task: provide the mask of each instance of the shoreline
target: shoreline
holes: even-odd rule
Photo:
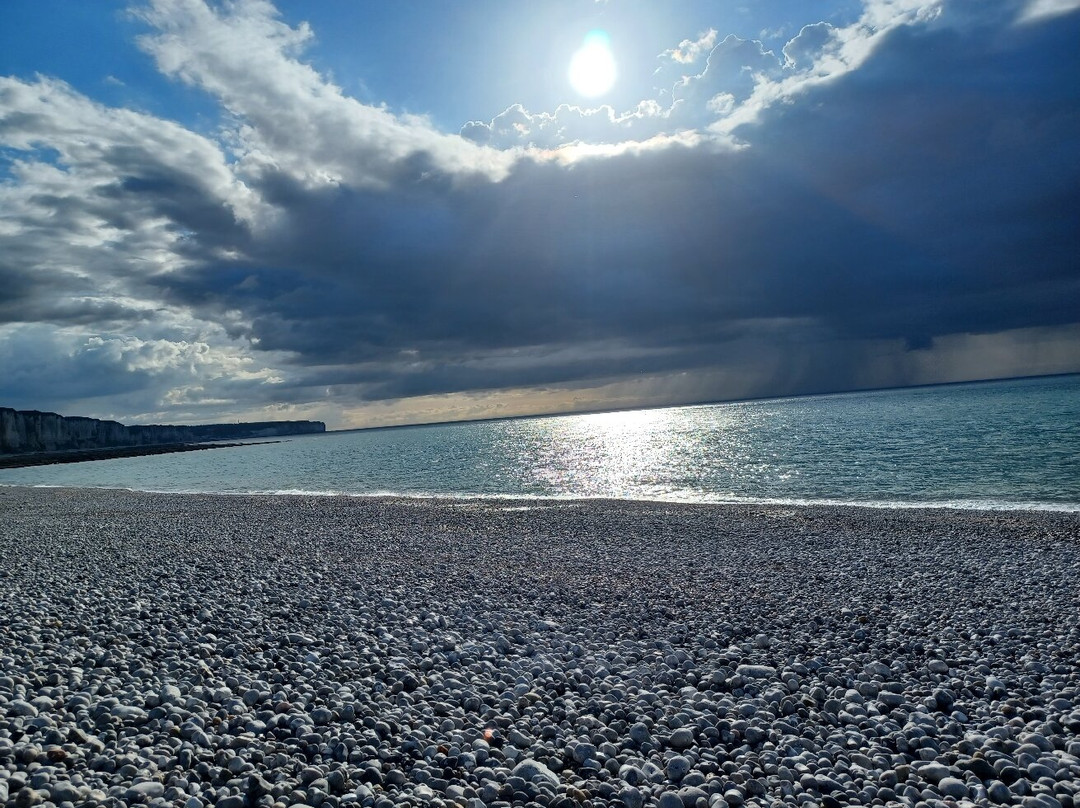
[[[1080,589],[1080,514],[811,506],[703,505],[592,500],[452,500],[352,497],[156,494],[100,489],[0,487],[0,793],[22,804],[244,806],[502,806],[662,808],[793,805],[1075,805],[1080,797]]]
[[[961,500],[919,501],[909,500],[871,501],[819,500],[746,499],[740,500],[637,499],[602,496],[555,496],[547,495],[377,491],[367,492],[350,492],[338,490],[299,490],[295,489],[240,491],[167,490],[118,486],[77,485],[69,483],[44,483],[6,482],[0,475],[0,489],[22,489],[121,492],[152,495],[226,497],[266,497],[270,498],[307,497],[321,499],[394,500],[442,503],[484,502],[499,503],[521,503],[525,506],[549,503],[604,503],[632,505],[665,505],[709,508],[714,507],[811,508],[865,509],[876,511],[941,511],[1036,514],[1080,514],[1080,503],[1043,501]],[[259,445],[246,442],[235,446]],[[218,448],[213,445],[199,448]]]
[[[258,444],[247,442],[224,442],[220,443],[182,443],[108,447],[4,454],[0,454],[0,469],[17,468],[96,461],[226,448],[234,448]],[[272,443],[281,441],[260,441],[260,443]]]

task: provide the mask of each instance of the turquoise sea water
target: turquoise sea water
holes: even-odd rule
[[[332,433],[239,448],[0,471],[0,484],[109,487],[172,492],[378,494],[503,497],[593,497],[704,502],[835,503],[1080,510],[1080,375],[610,413]]]

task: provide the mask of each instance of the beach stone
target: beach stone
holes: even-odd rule
[[[709,796],[707,792],[700,788],[695,786],[687,786],[681,788],[676,792],[681,801],[683,808],[693,808],[699,799],[708,800]]]
[[[737,788],[728,788],[723,793],[723,800],[730,806],[741,806],[745,804],[745,796],[743,792]]]
[[[45,801],[44,797],[34,788],[27,786],[19,789],[16,793],[13,801],[15,808],[31,808]]]
[[[951,771],[949,767],[939,763],[931,762],[917,768],[919,775],[935,785],[939,784],[943,779],[949,776]]]
[[[875,661],[867,664],[864,668],[864,672],[869,675],[884,679],[890,678],[892,674],[891,668],[887,665],[879,661]]]
[[[940,674],[945,674],[949,673],[949,667],[945,661],[940,659],[931,659],[927,664],[927,668],[931,673]]]
[[[981,780],[984,781],[996,779],[998,773],[989,762],[982,758],[974,758],[966,764],[965,768]]]
[[[696,770],[692,770],[684,776],[680,782],[680,786],[702,786],[706,781],[706,776],[700,771]]]
[[[142,709],[136,706],[120,704],[112,708],[111,714],[126,722],[139,723],[143,723],[148,720],[148,714]]]
[[[644,804],[644,796],[638,788],[632,785],[629,785],[622,788],[618,793],[618,798],[626,808],[643,808]]]
[[[665,774],[668,780],[675,783],[679,782],[691,770],[692,766],[690,761],[687,757],[680,755],[675,755],[668,760],[665,769]]]
[[[657,803],[658,808],[683,808],[683,804],[682,800],[676,792],[672,791],[666,791],[661,794]]]
[[[597,753],[597,749],[594,744],[586,743],[580,743],[574,747],[572,754],[573,758],[578,764],[582,764],[588,760],[595,760]]]
[[[165,787],[163,783],[155,781],[146,781],[131,786],[127,790],[127,799],[136,801],[162,797],[165,791]]]
[[[987,675],[984,680],[986,696],[990,698],[995,698],[1007,694],[1008,691],[1004,683],[997,676]]]
[[[1062,803],[1057,798],[1045,793],[1024,797],[1021,803],[1024,808],[1062,808]]]
[[[987,793],[990,799],[996,803],[1001,804],[1007,804],[1011,802],[1013,794],[1007,785],[999,780],[995,780],[987,786]]]
[[[633,742],[640,744],[651,740],[651,733],[648,727],[644,723],[638,722],[630,726],[628,731],[628,735]]]
[[[431,801],[435,797],[433,790],[427,785],[422,783],[414,787],[413,794],[416,798],[426,803]]]
[[[512,774],[530,783],[535,782],[538,777],[553,788],[558,787],[560,781],[558,775],[545,765],[537,760],[531,759],[524,759],[516,764],[512,770]]]
[[[78,786],[68,781],[58,781],[49,784],[48,788],[50,795],[50,800],[57,804],[64,802],[76,803],[82,799],[81,790]]]
[[[1041,778],[1055,779],[1056,775],[1056,770],[1041,763],[1033,762],[1027,768],[1027,775],[1033,780],[1037,780]]]
[[[888,709],[894,709],[903,706],[907,700],[902,693],[897,693],[885,691],[878,694],[878,701]]]
[[[1021,780],[1022,774],[1019,768],[1011,764],[1007,764],[998,769],[998,778],[1007,785],[1011,785]]]
[[[944,712],[950,712],[955,702],[955,696],[950,690],[939,688],[933,692],[932,696],[936,708]]]
[[[1050,739],[1039,733],[1028,733],[1020,737],[1024,745],[1030,744],[1042,752],[1052,752],[1054,749],[1054,744]]]
[[[756,746],[764,742],[768,737],[768,733],[764,730],[758,727],[750,726],[745,730],[744,735],[746,742],[752,746]]]
[[[943,795],[958,799],[968,797],[968,789],[966,784],[962,781],[954,777],[947,776],[940,779],[937,785],[939,790]]]
[[[670,735],[668,743],[674,748],[680,750],[684,750],[692,747],[695,743],[693,731],[686,727],[677,729]]]
[[[345,771],[341,769],[336,769],[325,776],[327,787],[331,794],[340,796],[345,793],[348,788],[348,777]],[[266,789],[267,793],[272,789]]]
[[[22,699],[13,699],[4,706],[5,711],[10,715],[14,716],[29,717],[36,717],[39,713],[38,708],[29,702]]]
[[[508,733],[507,737],[511,744],[517,748],[523,750],[529,749],[532,745],[532,740],[523,733],[515,728],[511,728]]]
[[[824,794],[828,794],[844,790],[843,786],[835,779],[823,773],[817,773],[812,777],[816,783],[817,790]]]
[[[774,678],[776,675],[776,668],[764,665],[748,664],[743,664],[736,667],[736,674],[751,679],[761,679]]]

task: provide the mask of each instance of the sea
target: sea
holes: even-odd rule
[[[1006,510],[1080,510],[1080,374],[652,409],[335,432],[293,437],[235,448],[36,467],[0,470],[0,485],[103,487],[163,492],[246,493],[530,499],[604,498],[700,503],[841,504],[886,507],[943,507]]]

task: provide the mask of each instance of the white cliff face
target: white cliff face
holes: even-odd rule
[[[292,421],[186,426],[157,425],[149,426],[126,426],[117,422],[81,417],[66,417],[53,413],[0,408],[0,454],[152,445],[167,443],[186,443],[325,432],[325,424],[317,421]]]
[[[132,429],[117,422],[80,417],[66,417],[53,413],[33,411],[18,411],[7,408],[0,408],[0,453],[17,453],[82,449],[144,444],[151,435],[140,436],[132,433]]]

